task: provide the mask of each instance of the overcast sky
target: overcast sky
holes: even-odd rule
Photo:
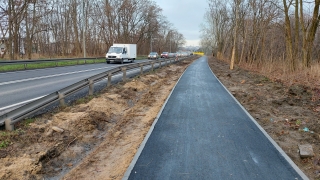
[[[198,46],[200,39],[200,25],[204,19],[204,15],[207,9],[208,5],[207,0],[154,0],[163,10],[162,14],[166,17],[168,21],[172,23],[179,33],[183,34],[187,42],[186,45],[189,46]]]

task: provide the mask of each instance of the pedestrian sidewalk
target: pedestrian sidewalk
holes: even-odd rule
[[[158,117],[143,142],[123,178],[124,179],[157,179],[161,180],[170,179],[244,179],[261,179],[265,180],[294,179],[308,179],[303,173],[255,121],[226,89],[214,75],[211,71],[207,63],[207,58],[204,56],[192,63],[181,77],[171,94]]]

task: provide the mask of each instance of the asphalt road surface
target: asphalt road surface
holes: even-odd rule
[[[176,180],[181,179],[238,179],[259,179],[263,180],[298,179],[308,179],[302,172],[253,119],[237,101],[232,96],[224,87],[213,74],[208,66],[206,57],[202,57],[190,65],[177,84],[158,118],[149,132],[134,158],[123,179],[137,180],[150,179],[157,179],[161,180],[172,179]]]
[[[123,64],[111,64],[101,63],[99,64],[92,64],[72,66],[61,67],[31,70],[11,72],[4,73],[0,73],[0,115],[19,106],[27,103],[39,98],[52,93],[77,82],[92,76],[103,72],[113,68],[117,66],[121,66]],[[141,62],[146,60],[136,61],[134,62]],[[106,81],[102,83],[106,83]]]

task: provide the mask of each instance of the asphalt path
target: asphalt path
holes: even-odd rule
[[[181,179],[256,179],[269,180],[290,179],[308,179],[302,172],[267,134],[226,89],[215,76],[208,66],[206,57],[202,57],[189,66],[176,85],[161,112],[158,116],[139,149],[123,178],[132,180],[155,179],[163,180],[170,179],[176,180]]]
[[[122,65],[123,64],[114,64],[100,63],[98,64],[92,64],[72,66],[61,67],[31,70],[11,72],[4,73],[0,73],[0,115],[6,112],[5,110],[11,110],[17,107],[54,92],[77,82],[92,76]],[[140,60],[134,62],[142,62],[148,60]],[[105,84],[108,82],[106,81],[100,82]]]

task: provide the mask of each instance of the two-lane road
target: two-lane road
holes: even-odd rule
[[[14,72],[0,73],[0,115],[4,113],[9,110],[26,103],[42,97],[49,94],[61,89],[74,83],[116,67],[123,64],[111,64],[101,63],[99,64],[80,65],[74,66],[60,67],[52,68],[21,71]]]

